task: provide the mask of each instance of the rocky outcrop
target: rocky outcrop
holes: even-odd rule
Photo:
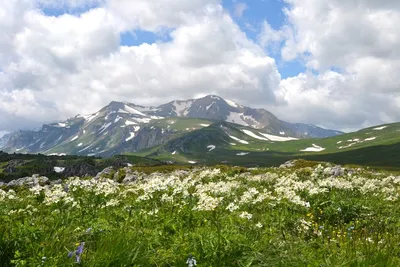
[[[114,167],[108,167],[104,169],[101,172],[97,173],[97,175],[93,178],[95,179],[108,178],[112,178],[114,175],[115,171]]]
[[[292,161],[288,161],[280,165],[279,168],[290,168],[295,166],[297,160],[290,160]]]
[[[40,176],[37,174],[36,174],[31,177],[26,177],[11,181],[7,184],[7,187],[15,187],[24,186],[30,188],[34,187],[38,185],[42,186],[48,184],[50,184],[50,182],[48,178],[44,176]]]

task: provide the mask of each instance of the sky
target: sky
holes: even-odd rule
[[[309,123],[336,130],[351,131],[374,125],[400,121],[400,79],[395,78],[400,71],[400,33],[400,0],[160,0],[0,0],[0,134],[21,129],[37,129],[44,123],[63,121],[78,114],[91,114],[112,101],[126,101],[143,105],[157,105],[176,99],[187,99],[214,93],[247,106],[267,109],[285,121]]]

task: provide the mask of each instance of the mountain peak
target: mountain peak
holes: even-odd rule
[[[219,100],[223,100],[223,98],[219,96],[215,95],[208,95],[202,98],[205,99],[210,99]]]

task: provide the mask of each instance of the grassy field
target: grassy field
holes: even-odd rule
[[[46,185],[33,188],[3,188],[0,192],[0,266],[186,266],[186,260],[189,254],[194,255],[199,266],[400,266],[400,207],[399,203],[400,177],[386,172],[375,173],[364,170],[342,170],[335,176],[335,169],[326,164],[303,162],[295,168],[248,169],[223,166],[219,168],[189,168],[153,173],[136,173],[126,167],[123,172],[125,177],[134,176],[133,183],[121,184],[109,179],[70,178],[59,185]]]

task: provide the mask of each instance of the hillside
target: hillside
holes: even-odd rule
[[[223,123],[216,123],[208,127],[193,132],[150,150],[138,152],[138,155],[182,163],[215,164],[224,163],[247,166],[275,166],[291,159],[302,158],[316,160],[323,160],[346,164],[360,164],[385,167],[395,167],[399,162],[395,153],[399,152],[400,140],[400,123],[390,124],[367,128],[356,132],[322,139],[297,139],[266,134],[261,131],[238,125]]]

